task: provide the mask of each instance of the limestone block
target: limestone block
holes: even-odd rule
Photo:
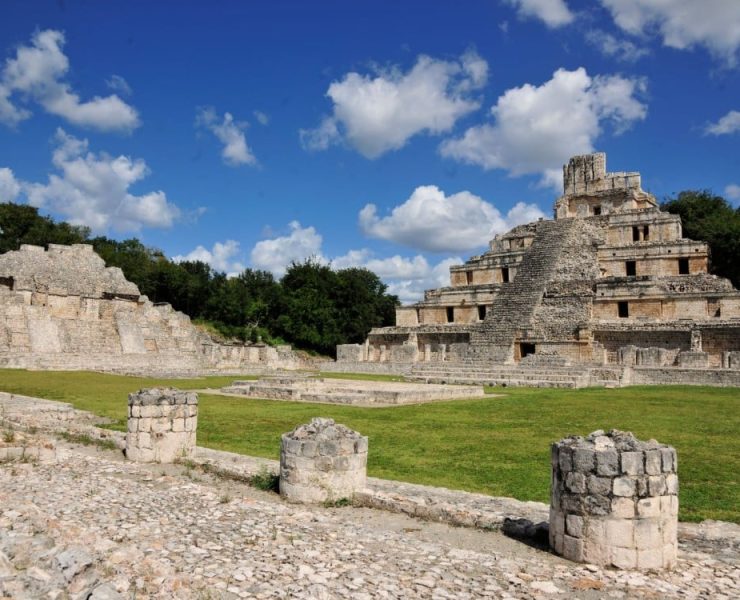
[[[390,348],[390,361],[396,363],[412,363],[418,361],[419,352],[417,344],[411,344],[406,343],[398,345],[392,345]]]
[[[642,442],[629,433],[613,430],[607,434],[600,430],[584,438],[578,436],[567,438],[553,445],[551,449],[552,484],[550,514],[550,543],[555,552],[571,560],[624,569],[649,569],[672,568],[676,563],[678,494],[677,462],[674,449],[654,441]]]
[[[723,368],[734,369],[740,369],[740,352],[734,351],[727,351],[723,352],[722,359],[722,364]]]
[[[349,498],[365,487],[368,444],[367,438],[330,419],[315,418],[308,424],[299,426],[291,432],[283,435],[281,439],[280,478],[280,494],[289,501],[307,503],[316,503]]]
[[[686,368],[707,368],[709,365],[709,354],[705,352],[695,351],[683,351],[678,354],[678,366]]]
[[[62,351],[58,327],[56,322],[50,318],[46,317],[28,318],[28,329],[32,351],[36,353],[58,353]]]
[[[140,462],[153,462],[170,463],[180,459],[192,457],[195,451],[197,420],[197,394],[193,392],[185,392],[170,388],[150,388],[129,395],[129,407],[128,430],[126,438],[126,455],[128,459]]]
[[[362,362],[363,360],[364,349],[362,345],[358,344],[344,344],[336,346],[337,362]]]

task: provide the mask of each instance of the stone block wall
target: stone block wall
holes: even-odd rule
[[[672,355],[669,351],[663,348],[655,347],[648,348],[641,348],[637,349],[636,358],[636,366],[665,366],[673,364],[674,357]]]
[[[641,442],[630,433],[613,430],[607,434],[602,431],[593,432],[586,438],[572,436],[552,445],[552,477],[549,537],[551,546],[557,553],[573,561],[627,569],[650,569],[671,568],[675,565],[677,552],[678,481],[676,450],[653,440]]]
[[[364,346],[359,344],[344,344],[342,345],[337,345],[336,349],[337,357],[336,356],[337,362],[358,362],[363,361],[366,359]]]
[[[734,369],[740,369],[740,352],[736,351],[729,351],[722,354],[722,364],[723,368]]]
[[[198,398],[196,392],[186,392],[171,388],[150,388],[129,395],[128,418],[128,431],[126,437],[126,455],[128,459],[139,462],[173,463],[178,459],[191,458],[195,453],[198,409]]]
[[[679,367],[686,368],[707,368],[709,365],[709,356],[707,352],[693,351],[683,351],[678,354],[677,362]]]
[[[280,494],[289,501],[305,503],[318,503],[343,499],[351,499],[354,494],[365,488],[368,445],[368,439],[343,425],[335,423],[333,419],[314,418],[310,423],[296,427],[292,432],[284,434],[281,439],[280,472]]]
[[[193,326],[188,316],[175,310],[168,304],[153,304],[116,268],[106,268],[104,262],[89,245],[60,246],[51,244],[47,251],[40,247],[23,245],[21,249],[0,255],[0,278],[5,284],[0,287],[0,366],[22,368],[151,372],[196,372],[208,369],[236,369],[254,364],[287,368],[299,368],[300,361],[294,353],[261,346],[255,353],[247,346],[220,344]]]
[[[387,357],[391,362],[402,363],[412,363],[417,361],[419,357],[419,350],[416,343],[405,343],[400,345],[394,345],[389,347]]]

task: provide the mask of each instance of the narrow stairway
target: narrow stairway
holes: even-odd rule
[[[529,327],[544,294],[548,283],[552,277],[575,224],[575,219],[562,219],[551,221],[543,221],[537,224],[537,235],[524,256],[511,283],[503,285],[481,327],[472,333],[468,358],[477,362],[489,364],[511,364],[514,359],[514,344],[519,332]]]

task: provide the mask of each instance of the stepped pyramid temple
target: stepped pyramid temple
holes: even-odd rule
[[[175,310],[168,304],[155,304],[140,294],[136,285],[126,280],[120,268],[106,268],[103,259],[94,253],[92,246],[80,244],[69,246],[49,244],[48,251],[41,247],[25,245],[19,250],[0,255],[0,367],[43,369],[75,369],[151,373],[189,373],[225,370],[242,371],[257,367],[296,367],[298,360],[289,347],[273,348],[260,344],[250,346],[221,344],[193,326],[188,316]]]
[[[396,326],[372,329],[365,344],[338,346],[338,368],[403,371],[423,380],[470,381],[581,385],[643,383],[701,383],[740,386],[740,292],[727,280],[707,273],[709,254],[708,244],[683,238],[680,216],[661,212],[654,196],[642,190],[639,172],[607,172],[605,153],[573,157],[564,168],[564,194],[555,201],[555,218],[519,226],[491,240],[488,251],[450,269],[450,286],[427,291],[423,301],[397,309]]]

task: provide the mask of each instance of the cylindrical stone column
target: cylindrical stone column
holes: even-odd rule
[[[365,488],[368,445],[368,438],[340,424],[335,424],[334,419],[314,418],[310,423],[296,427],[293,431],[282,435],[281,442],[280,475],[280,494],[289,501],[308,503],[330,502],[352,497],[354,493]]]
[[[128,431],[126,437],[126,458],[139,462],[148,462],[171,463],[178,459],[192,458],[196,447],[197,416],[198,410],[198,398],[195,392],[182,391],[172,388],[152,388],[129,394],[128,405]]]
[[[552,479],[549,530],[550,545],[556,553],[574,561],[627,569],[651,569],[672,568],[676,563],[678,499],[677,459],[675,449],[652,440],[645,442],[637,440],[631,433],[613,430],[606,434],[602,431],[593,432],[588,437],[572,436],[552,445]]]

